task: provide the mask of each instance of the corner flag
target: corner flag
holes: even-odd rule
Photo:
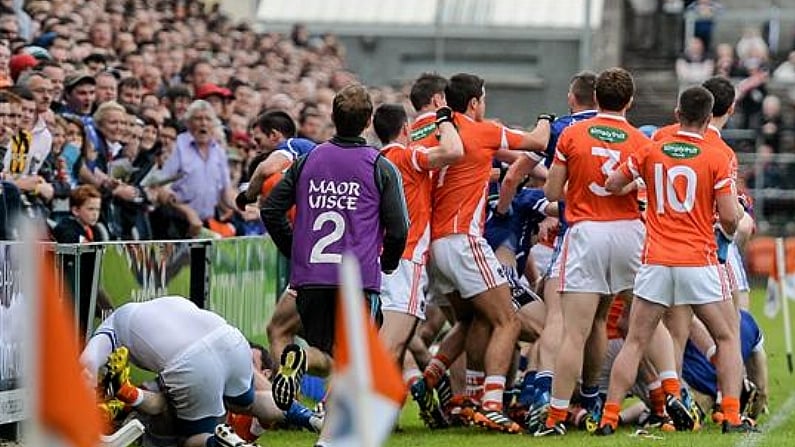
[[[358,447],[373,447],[382,445],[392,429],[406,396],[406,389],[397,365],[380,342],[376,329],[367,317],[362,302],[362,289],[358,263],[353,257],[345,256],[342,261],[341,270],[342,295],[337,310],[335,349],[335,371],[329,403],[328,420],[333,446]]]

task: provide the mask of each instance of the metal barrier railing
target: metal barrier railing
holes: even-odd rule
[[[277,297],[286,285],[286,263],[268,237],[245,237],[213,240],[152,241],[127,241],[81,244],[42,243],[39,247],[55,252],[57,287],[62,297],[73,300],[76,326],[81,329],[81,336],[89,337],[96,324],[114,308],[129,302],[140,302],[166,295],[183,295],[200,306],[215,311],[251,339],[263,342],[266,335],[266,324],[273,312]],[[19,389],[22,370],[21,333],[18,326],[27,320],[20,314],[23,297],[20,293],[20,277],[24,274],[14,260],[14,242],[0,242],[0,425],[24,419],[24,391]]]

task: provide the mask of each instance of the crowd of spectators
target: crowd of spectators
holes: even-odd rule
[[[743,26],[735,42],[716,41],[713,37],[713,26],[719,22],[724,6],[713,0],[695,0],[686,8],[697,17],[692,35],[688,36],[684,51],[676,58],[675,69],[681,87],[699,83],[714,75],[723,75],[733,80],[737,88],[737,99],[735,115],[727,127],[752,130],[754,137],[731,141],[734,147],[743,152],[753,152],[757,154],[753,164],[749,164],[741,173],[750,187],[795,189],[795,164],[776,155],[783,153],[795,153],[795,40],[790,48],[784,47],[779,51],[778,35],[770,32],[771,24],[767,23],[760,26]],[[762,185],[756,178],[760,173],[765,177]]]
[[[46,218],[51,228],[74,216],[68,199],[78,185],[90,185],[101,194],[100,225],[91,235],[93,239],[157,239],[246,234],[261,227],[245,224],[259,215],[236,210],[233,200],[239,183],[246,181],[254,158],[263,159],[262,140],[269,137],[256,120],[264,110],[283,110],[297,122],[297,135],[317,142],[331,137],[330,109],[334,91],[356,79],[345,67],[345,49],[333,34],[311,35],[305,26],[296,25],[290,35],[255,32],[248,23],[235,23],[219,12],[216,2],[181,0],[31,0],[0,0],[0,145],[2,221],[16,211]],[[375,98],[396,102],[396,92],[386,88],[373,91]],[[2,222],[4,239],[14,236]]]

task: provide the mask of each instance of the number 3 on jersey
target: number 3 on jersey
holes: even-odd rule
[[[617,150],[614,150],[602,147],[591,147],[591,155],[598,157],[605,157],[606,159],[602,165],[601,170],[605,177],[605,181],[610,174],[616,169],[620,162],[621,152]],[[612,194],[606,190],[603,181],[601,185],[595,182],[591,182],[589,185],[589,190],[596,195],[602,197],[610,196]]]
[[[695,201],[697,182],[697,175],[695,171],[688,166],[678,165],[673,166],[666,170],[663,164],[659,163],[654,163],[654,170],[656,207],[657,214],[664,214],[666,201],[671,209],[675,212],[686,213],[692,211]],[[678,182],[677,179],[681,177],[683,179]],[[684,196],[683,200],[679,199]]]
[[[326,222],[330,222],[334,225],[331,232],[317,240],[313,246],[310,255],[309,263],[330,263],[339,264],[342,260],[342,254],[338,253],[329,253],[325,252],[326,248],[330,245],[340,240],[344,234],[346,226],[344,218],[339,212],[333,211],[326,211],[316,217],[313,223],[312,230],[316,232],[322,230]]]

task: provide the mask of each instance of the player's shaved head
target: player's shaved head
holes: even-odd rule
[[[702,86],[708,90],[714,96],[714,103],[712,111],[713,116],[717,118],[724,116],[729,110],[734,103],[736,94],[735,89],[731,82],[726,78],[722,76],[715,76],[702,83]]]
[[[400,133],[401,130],[408,120],[406,112],[403,106],[399,104],[383,104],[376,109],[373,118],[373,128],[380,141],[385,144],[395,140]]]
[[[625,69],[619,67],[615,67],[602,71],[596,79],[595,90],[596,100],[600,108],[607,111],[618,112],[624,110],[630,102],[634,94],[634,82],[631,74]]]
[[[699,86],[696,86],[685,89],[680,95],[677,110],[677,115],[682,127],[701,127],[709,121],[712,115],[714,100],[713,95],[706,88]]]
[[[332,110],[332,120],[335,125],[337,135],[344,137],[358,137],[368,126],[372,117],[373,107],[371,96],[365,87],[361,85],[354,84],[345,87],[338,92],[333,99]]]
[[[435,73],[423,73],[414,83],[411,88],[410,95],[410,100],[415,110],[418,111],[430,104],[434,95],[439,94],[444,95],[448,82],[446,78]]]
[[[594,93],[597,76],[596,73],[586,70],[578,73],[573,76],[570,82],[570,91],[578,105],[591,108],[595,107]]]
[[[461,113],[465,113],[469,103],[472,99],[480,99],[484,93],[484,80],[476,75],[461,73],[450,78],[450,82],[446,89],[446,98],[449,107],[456,112]]]

